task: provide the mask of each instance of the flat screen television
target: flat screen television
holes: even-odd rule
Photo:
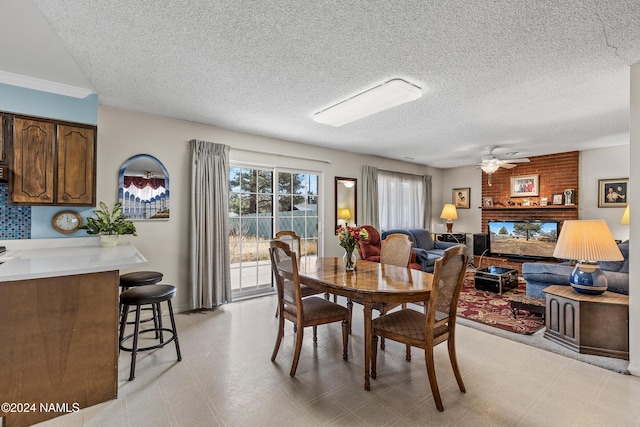
[[[490,241],[489,248],[491,255],[515,259],[553,259],[553,255],[560,229],[560,222],[556,220],[488,220],[488,229]]]

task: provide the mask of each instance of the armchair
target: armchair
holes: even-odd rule
[[[388,235],[396,233],[400,233],[408,235],[411,240],[414,244],[413,252],[415,253],[415,258],[412,258],[412,262],[417,263],[421,266],[422,270],[426,272],[433,272],[435,263],[437,259],[443,256],[444,250],[450,247],[459,245],[456,243],[433,241],[429,230],[416,228],[407,230],[399,229],[389,230],[382,233],[383,240]]]
[[[415,245],[414,249],[418,255],[418,261],[422,266],[423,271],[429,272],[433,272],[435,263],[435,261],[443,256],[445,250],[453,246],[460,245],[459,243],[434,241],[431,236],[431,231],[424,229],[417,228],[408,230],[414,237]]]
[[[380,262],[381,246],[381,242],[380,235],[377,229],[369,225],[365,225],[361,227],[368,232],[369,237],[367,240],[363,240],[359,241],[357,247],[360,258],[361,259],[374,262]]]

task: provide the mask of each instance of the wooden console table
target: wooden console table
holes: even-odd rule
[[[601,295],[589,295],[579,294],[569,286],[554,285],[544,289],[546,296],[546,330],[543,336],[555,342],[580,353],[612,357],[629,360],[629,298],[625,295],[609,292],[605,292]]]

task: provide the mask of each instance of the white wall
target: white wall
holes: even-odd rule
[[[580,219],[601,219],[606,221],[615,239],[624,240],[629,239],[629,226],[621,224],[621,219],[625,208],[598,208],[598,179],[629,178],[630,170],[630,163],[629,158],[630,148],[629,144],[610,148],[581,151],[579,158],[579,198],[578,213]]]
[[[640,191],[640,185],[630,185],[628,192],[630,196],[630,280],[629,298],[630,310],[629,316],[630,358],[629,370],[632,375],[640,376],[640,293],[635,282],[635,278],[640,276],[640,264],[635,262],[637,254],[640,250],[640,222],[634,220],[633,212],[640,212]],[[628,157],[630,163],[638,165],[640,160],[640,64],[631,66],[630,122],[630,152]],[[640,171],[637,167],[630,170],[630,182],[640,182]]]
[[[457,209],[458,219],[453,221],[453,232],[481,233],[481,209],[478,208],[482,205],[481,170],[472,166],[463,166],[465,167],[452,168],[443,170],[442,201],[440,205],[434,207],[438,212],[434,219],[434,223],[444,224],[447,220],[438,218],[444,203],[453,203],[453,199],[452,192],[454,188],[470,188],[470,209]]]
[[[164,272],[164,282],[177,285],[178,289],[176,310],[188,310],[189,224],[189,196],[190,164],[188,140],[195,139],[225,144],[231,147],[230,156],[231,161],[315,171],[320,172],[322,177],[319,190],[324,200],[321,222],[320,239],[324,241],[324,256],[339,256],[342,252],[334,233],[334,176],[358,178],[358,217],[362,219],[362,188],[361,169],[364,164],[384,169],[412,173],[432,175],[434,218],[438,217],[442,206],[440,191],[442,184],[442,170],[373,156],[360,155],[236,132],[196,123],[125,111],[101,106],[98,117],[98,135],[97,200],[112,204],[117,201],[117,176],[123,162],[131,156],[137,154],[150,154],[162,161],[170,175],[171,209],[171,220],[154,222],[146,221],[136,222],[138,237],[128,237],[149,261],[148,269]],[[304,157],[311,160],[289,158],[278,154]],[[241,150],[253,150],[271,154],[259,154]]]

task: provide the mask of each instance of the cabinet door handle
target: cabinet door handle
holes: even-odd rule
[[[67,200],[69,198],[65,195],[63,195],[62,198],[63,200]]]
[[[43,195],[42,198],[46,200],[50,199],[49,198],[49,196],[47,195]]]

